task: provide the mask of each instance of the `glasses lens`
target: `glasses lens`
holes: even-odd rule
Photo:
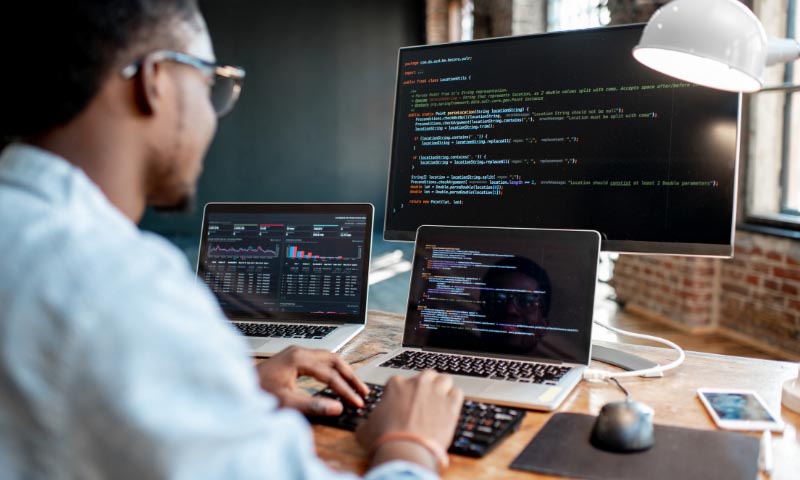
[[[517,293],[492,292],[485,295],[485,303],[487,308],[494,310],[506,308],[509,301],[517,308],[527,310],[533,310],[541,308],[541,300],[539,295],[530,293],[529,294]]]
[[[221,117],[231,111],[237,100],[241,89],[241,85],[239,80],[219,75],[215,75],[215,80],[211,90],[211,101],[217,115]]]
[[[528,310],[538,309],[540,305],[539,299],[538,295],[532,294],[522,294],[514,296],[515,304],[516,306],[523,309]]]

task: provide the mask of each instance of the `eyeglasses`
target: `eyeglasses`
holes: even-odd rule
[[[519,293],[509,292],[491,291],[483,294],[482,298],[486,308],[490,310],[499,310],[505,308],[509,301],[518,309],[526,311],[542,310],[543,303],[541,294],[535,293]]]
[[[245,73],[244,69],[233,66],[223,66],[180,52],[162,50],[153,52],[147,56],[155,62],[164,61],[171,61],[191,66],[208,75],[211,79],[211,85],[210,100],[218,117],[224,116],[232,110],[240,94]],[[144,59],[140,59],[124,68],[121,72],[122,76],[127,79],[133,78],[140,70]]]

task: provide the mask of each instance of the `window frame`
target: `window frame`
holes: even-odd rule
[[[754,120],[751,113],[752,109],[748,108],[742,127],[742,140],[740,151],[744,157],[746,167],[744,179],[741,183],[744,195],[739,196],[743,206],[737,228],[793,238],[800,236],[800,210],[788,208],[790,163],[792,162],[790,155],[793,143],[800,142],[800,135],[793,135],[792,128],[798,131],[798,125],[792,125],[792,104],[799,101],[794,97],[800,94],[800,86],[792,88],[795,66],[792,62],[784,64],[783,86],[764,89],[747,97],[748,104],[753,101],[753,96],[768,92],[784,91],[782,110],[779,162],[778,184],[780,188],[780,196],[776,213],[752,211],[752,196],[759,191],[751,182],[754,170],[758,169],[758,161],[752,154],[749,147],[752,139],[758,135],[751,133]],[[796,29],[797,9],[798,0],[788,0],[785,19],[786,38],[794,38]]]

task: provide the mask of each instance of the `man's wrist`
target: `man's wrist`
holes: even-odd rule
[[[426,447],[412,440],[400,439],[394,439],[383,443],[373,450],[372,461],[372,466],[376,466],[394,460],[402,460],[417,464],[434,472],[439,472],[439,461],[435,455]]]
[[[375,440],[370,453],[372,457],[385,445],[391,443],[401,443],[413,445],[413,451],[416,451],[415,455],[419,458],[419,452],[424,451],[428,453],[427,458],[433,459],[433,471],[437,472],[446,468],[449,464],[449,458],[446,451],[441,445],[430,439],[415,433],[407,431],[393,431],[385,433]],[[405,453],[411,452],[408,445]],[[431,466],[428,461],[426,466]]]

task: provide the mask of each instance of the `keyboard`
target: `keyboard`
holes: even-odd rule
[[[427,369],[432,369],[444,373],[518,382],[537,383],[549,385],[555,385],[572,367],[517,361],[415,351],[404,351],[379,365],[383,367],[421,371]]]
[[[334,326],[324,326],[289,324],[270,324],[254,323],[232,322],[240,331],[243,335],[253,337],[293,338],[310,339],[321,339],[337,328]]]
[[[508,435],[517,430],[526,412],[522,410],[466,400],[463,404],[453,440],[448,450],[449,453],[472,457],[482,457],[489,452]],[[365,407],[358,408],[344,401],[328,387],[316,394],[342,401],[345,409],[340,416],[326,417],[308,416],[310,422],[347,430],[354,431],[360,423],[366,420],[381,398],[383,393],[383,387],[375,384],[367,384],[371,390],[365,398]]]

